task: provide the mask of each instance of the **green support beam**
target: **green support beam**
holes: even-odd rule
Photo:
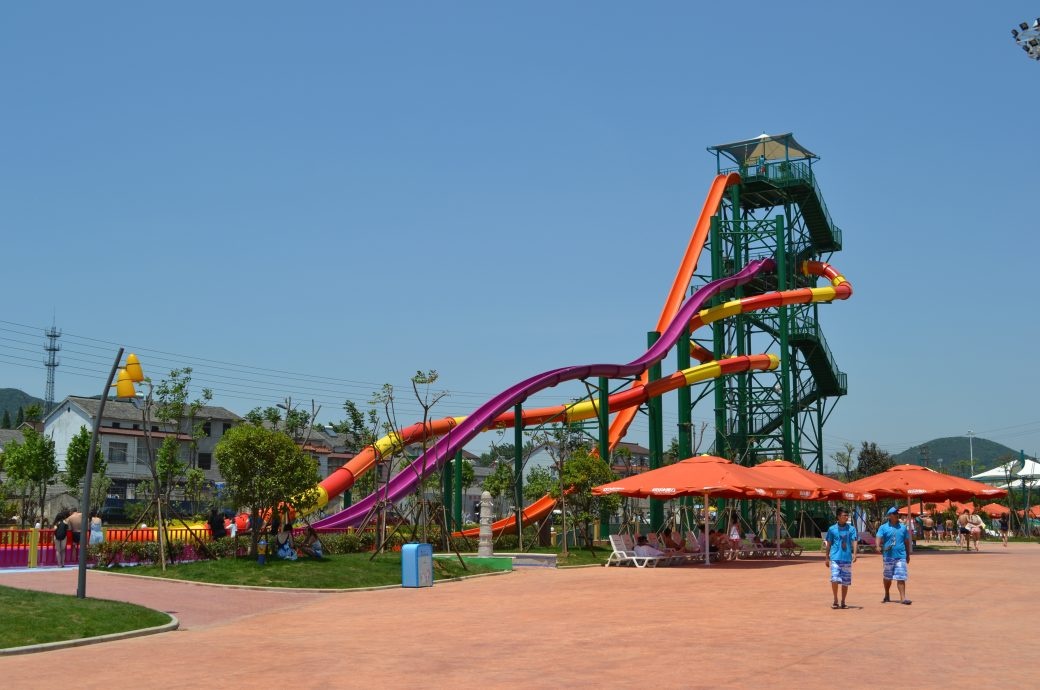
[[[610,467],[609,428],[609,379],[605,377],[598,377],[597,408],[598,430],[598,445],[599,455]],[[600,532],[598,536],[601,539],[609,539],[609,528],[610,514],[608,510],[600,509]]]
[[[516,404],[514,408],[514,465],[515,487],[514,497],[515,505],[515,518],[519,548],[523,549],[522,521],[523,499],[523,431],[522,404]]]
[[[660,468],[663,464],[663,406],[661,398],[657,396],[648,401],[650,431],[649,436],[650,453],[649,464],[651,470]],[[650,530],[659,532],[664,526],[664,501],[650,498],[649,502],[650,516]],[[659,361],[650,367],[648,374],[648,384],[661,379],[661,365]],[[652,331],[647,334],[648,348],[652,347],[660,337],[660,332]]]
[[[463,459],[462,449],[456,452],[453,466],[454,472],[454,480],[453,484],[454,494],[453,508],[454,508],[453,518],[455,531],[463,529],[463,490],[462,481]]]

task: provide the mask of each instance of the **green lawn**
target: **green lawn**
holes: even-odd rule
[[[78,599],[72,596],[16,589],[0,586],[0,648],[5,648],[76,639],[153,627],[170,622],[171,617],[167,614],[131,604],[93,599]]]
[[[346,589],[401,584],[401,561],[399,553],[383,553],[370,561],[371,553],[331,554],[321,561],[307,558],[291,561],[268,557],[266,565],[260,565],[252,558],[225,559],[178,564],[168,567],[165,575],[158,566],[140,566],[125,568],[124,573],[212,583],[257,586],[327,589]],[[436,580],[493,571],[488,568],[472,564],[464,571],[457,559],[439,558],[434,561],[434,576]]]

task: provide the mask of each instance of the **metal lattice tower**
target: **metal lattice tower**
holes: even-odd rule
[[[45,397],[45,414],[50,412],[55,405],[54,394],[55,372],[60,363],[58,359],[57,354],[61,348],[57,341],[61,337],[62,333],[52,323],[52,327],[44,333],[48,340],[44,348],[47,354],[47,358],[44,363],[47,370],[47,377]]]
[[[757,311],[716,322],[699,342],[717,357],[774,352],[782,359],[779,369],[720,378],[700,392],[699,399],[712,398],[715,410],[715,453],[747,465],[780,456],[819,472],[823,470],[823,426],[838,397],[847,394],[847,376],[838,369],[819,324],[819,304],[804,304]],[[841,249],[841,231],[832,221],[811,168],[817,157],[799,145],[790,134],[758,138],[708,149],[717,155],[719,172],[740,172],[741,183],[732,186],[713,222],[709,242],[712,274],[697,277],[704,281],[734,274],[755,259],[770,257],[777,261],[777,271],[720,296],[715,303],[766,292],[816,286],[816,279],[804,276],[799,268],[805,260],[828,260],[831,253]],[[724,168],[722,154],[737,163],[730,169]]]

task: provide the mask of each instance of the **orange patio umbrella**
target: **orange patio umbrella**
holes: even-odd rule
[[[870,500],[874,498],[873,493],[853,490],[849,485],[829,477],[811,471],[790,461],[782,460],[770,460],[760,463],[752,468],[757,472],[763,472],[773,477],[782,479],[791,478],[808,482],[818,490],[817,498],[842,499],[853,501]]]
[[[996,516],[1009,515],[1011,510],[1007,507],[993,502],[982,507],[980,510],[988,515],[992,517]]]
[[[763,473],[775,479],[804,482],[816,489],[816,499],[820,500],[843,499],[852,501],[869,500],[874,498],[873,494],[868,492],[858,492],[851,489],[845,484],[839,481],[811,471],[790,461],[777,459],[762,462],[752,468],[757,472]],[[776,519],[776,544],[780,544],[780,520]],[[777,516],[780,512],[779,499],[777,497]]]
[[[966,510],[972,513],[976,512],[973,504],[969,503],[964,503],[957,501],[947,500],[942,502],[926,501],[920,501],[910,508],[911,512],[917,515],[942,513],[952,509],[959,514]],[[904,506],[899,509],[899,514],[907,514],[907,507]],[[934,506],[934,508],[928,508],[928,506]]]
[[[1034,505],[1029,508],[1029,518],[1040,518],[1040,506]],[[1023,517],[1025,511],[1021,510],[1016,511],[1018,516]]]
[[[946,499],[955,500],[967,500],[977,496],[998,497],[1006,496],[1007,492],[982,483],[943,474],[922,466],[905,464],[895,466],[885,471],[850,483],[849,486],[855,490],[869,491],[879,498],[892,498],[905,499],[909,513],[911,500],[926,502]]]
[[[806,481],[793,478],[775,478],[717,456],[700,455],[666,466],[592,488],[593,495],[619,494],[630,497],[666,499],[694,495],[703,496],[705,504],[705,535],[709,529],[709,513],[707,505],[710,498],[746,498],[751,497],[774,498],[795,498],[812,499],[819,496],[819,490]],[[709,564],[710,549],[705,549],[705,565]]]

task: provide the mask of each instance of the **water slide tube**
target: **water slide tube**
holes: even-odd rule
[[[833,284],[828,287],[799,289],[767,293],[728,302],[713,308],[700,311],[690,319],[691,332],[702,325],[739,313],[789,304],[829,301],[848,298],[852,292],[851,286],[838,271],[828,264],[820,262],[804,262],[801,268],[804,274],[825,277]],[[367,448],[323,482],[319,489],[321,505],[353,484],[354,478],[369,470],[379,456],[424,438],[448,434],[467,418],[448,418],[429,422],[424,429],[422,424],[416,424],[401,430],[399,435],[386,436]],[[613,394],[608,404],[611,412],[631,409],[649,398],[701,380],[763,367],[755,355],[745,363],[746,357],[728,358],[679,372],[656,382],[648,389],[644,386]],[[596,416],[596,403],[589,401],[566,405],[525,410],[523,416],[524,425],[575,421]],[[553,508],[555,501],[550,497],[543,497],[523,510],[523,518],[531,521],[540,520]],[[505,411],[488,424],[486,428],[500,428],[512,426],[515,419],[511,411]],[[347,517],[345,511],[315,524],[319,526],[340,526]],[[492,525],[496,533],[510,528],[514,518],[510,516]],[[401,474],[416,478],[416,472],[406,472]],[[685,384],[680,381],[680,376],[689,380]]]
[[[753,262],[736,274],[713,281],[702,287],[683,304],[676,317],[662,333],[661,338],[641,356],[628,364],[594,364],[563,367],[538,374],[518,383],[490,400],[450,429],[412,464],[421,468],[420,472],[404,471],[391,478],[384,488],[335,515],[314,523],[319,527],[341,527],[359,524],[380,498],[392,502],[400,500],[413,490],[420,478],[428,476],[440,467],[501,414],[534,393],[567,381],[601,376],[616,378],[638,375],[663,358],[679,339],[685,326],[699,313],[707,302],[720,293],[751,281],[758,273],[774,270],[775,262],[771,259],[762,259]],[[334,473],[319,486],[319,504],[323,493],[327,504],[330,480],[340,473]]]
[[[338,495],[353,485],[357,477],[371,469],[379,458],[388,454],[399,448],[424,438],[442,436],[456,426],[464,418],[448,418],[434,422],[429,422],[425,428],[419,423],[401,430],[399,434],[385,436],[363,450],[319,485],[315,510],[325,506],[331,498]],[[717,211],[726,190],[731,186],[740,182],[740,176],[736,172],[714,177],[692,232],[678,271],[658,321],[656,330],[660,332],[673,320],[684,299],[687,287],[695,270],[710,229],[711,218]],[[617,419],[611,429],[611,449],[618,442],[636,414],[634,409],[630,412],[622,412],[626,417],[621,425]],[[639,377],[642,383],[646,383],[647,377],[645,372]]]
[[[725,175],[717,175],[712,184],[692,233],[682,260],[654,330],[660,333],[673,321],[684,299],[688,287],[695,271],[709,233],[712,216],[716,214],[726,190],[731,186],[740,182],[740,176],[736,172]],[[608,440],[609,449],[613,450],[626,433],[637,412],[637,408],[630,408],[620,412],[614,419],[609,427]],[[643,372],[636,383],[645,383],[648,379],[648,372]]]

